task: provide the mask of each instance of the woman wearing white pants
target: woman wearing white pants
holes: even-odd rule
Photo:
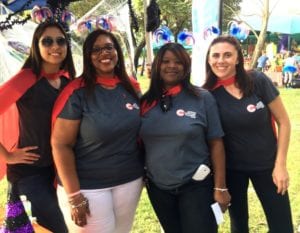
[[[58,98],[53,111],[53,119],[52,142],[53,155],[59,178],[58,198],[70,233],[130,233],[135,211],[142,187],[142,178],[144,171],[137,139],[140,124],[138,92],[136,88],[136,82],[130,80],[126,72],[122,50],[118,42],[112,33],[100,29],[89,34],[83,46],[83,52],[84,66],[82,75],[69,84]]]

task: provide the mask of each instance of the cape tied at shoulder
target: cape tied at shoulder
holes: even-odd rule
[[[65,87],[56,100],[56,101],[53,108],[52,115],[52,130],[56,119],[64,107],[67,101],[74,91],[84,86],[84,82],[82,78],[78,78],[72,81]]]
[[[74,80],[66,86],[62,92],[60,94],[55,103],[52,114],[52,129],[56,120],[56,119],[64,107],[67,101],[74,91],[80,88],[85,86],[84,81],[81,77]],[[110,77],[97,77],[96,82],[98,84],[113,87],[117,85],[121,82],[119,78],[116,76],[112,78]],[[140,91],[140,87],[138,82],[133,78],[130,78],[131,83],[134,88],[138,91]]]

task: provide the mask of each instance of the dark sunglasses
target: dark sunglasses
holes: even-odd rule
[[[102,52],[110,53],[115,49],[114,45],[110,44],[111,45],[107,45],[103,47],[96,47],[92,48],[92,55],[98,55],[104,53]]]
[[[162,95],[162,97],[160,101],[160,105],[161,109],[163,112],[167,112],[171,109],[172,105],[172,96],[170,95]]]
[[[50,37],[46,37],[41,40],[41,44],[45,47],[51,47],[54,43],[55,41],[57,45],[60,46],[65,46],[67,43],[67,39],[63,37],[58,37],[54,39],[55,38]]]

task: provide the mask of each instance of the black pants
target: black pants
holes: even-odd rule
[[[162,190],[150,181],[148,181],[147,189],[150,200],[157,216],[165,232],[166,233],[217,233],[217,225],[210,205],[214,202],[213,197],[213,185],[212,178],[211,176],[203,181],[192,181],[178,188],[170,190]]]
[[[289,201],[288,193],[282,196],[281,194],[277,194],[277,188],[272,179],[272,170],[263,171],[247,172],[227,170],[227,185],[232,198],[231,201],[231,205],[229,211],[231,222],[231,233],[249,233],[248,218],[249,218],[248,207],[248,201],[247,192],[250,179],[256,192],[256,193],[262,205],[267,221],[269,228],[269,233],[293,233],[293,228],[290,204]]]
[[[21,179],[17,182],[13,184],[17,188],[19,195],[26,195],[32,206],[32,215],[37,218],[37,222],[42,226],[55,233],[64,233],[68,232],[62,213],[59,207],[55,188],[54,188],[52,176],[38,175],[30,176]]]

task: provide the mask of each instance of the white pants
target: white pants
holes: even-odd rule
[[[62,186],[58,186],[57,191],[59,201],[59,205],[63,213],[66,224],[70,233],[129,233],[132,226],[137,205],[139,200],[142,188],[142,178],[140,178],[131,182],[109,188],[92,190],[81,190],[81,193],[88,199],[91,215],[87,217],[87,225],[80,227],[73,222],[71,218],[70,207],[67,196]]]

